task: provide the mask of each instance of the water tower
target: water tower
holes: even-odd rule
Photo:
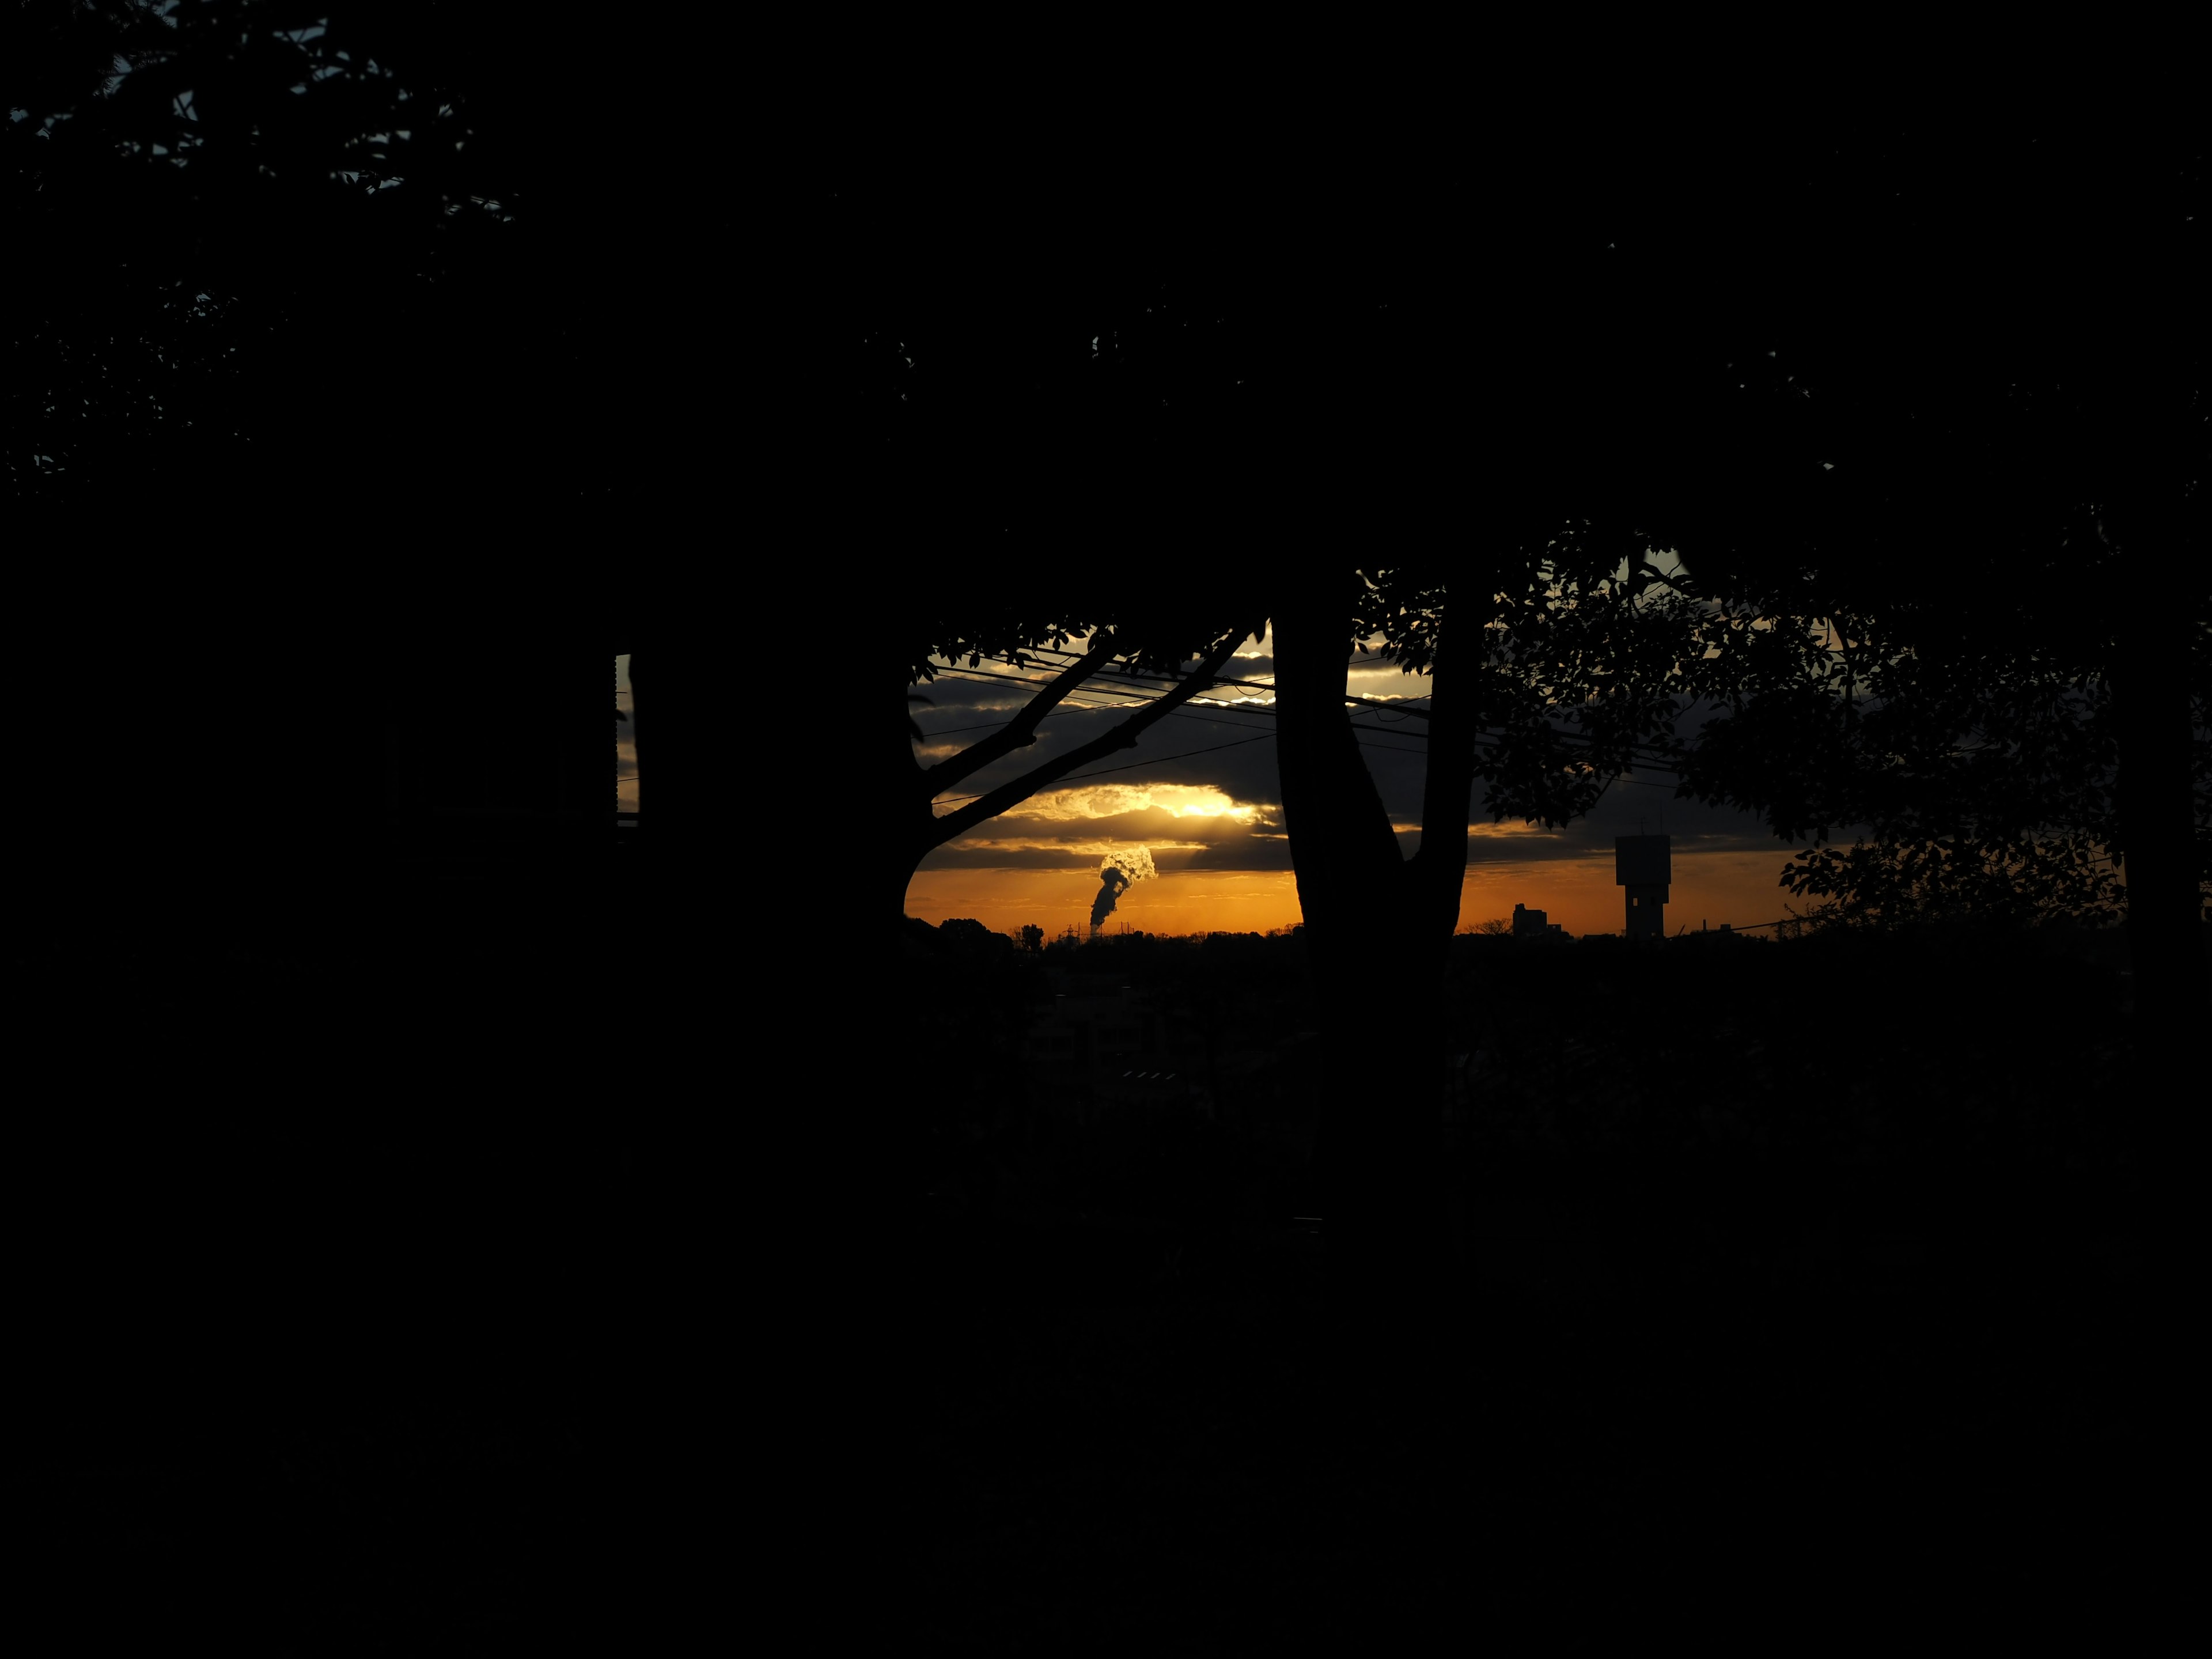
[[[1663,908],[1668,899],[1671,876],[1670,837],[1663,834],[1616,836],[1616,883],[1626,889],[1626,933],[1630,939],[1664,938]]]

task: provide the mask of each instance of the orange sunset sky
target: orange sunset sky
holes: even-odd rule
[[[1270,718],[1237,703],[1271,703],[1272,646],[1267,637],[1246,646],[1227,673],[1255,685],[1226,689],[1155,724],[1134,749],[1069,777],[928,855],[907,890],[906,913],[933,923],[969,916],[1001,933],[1034,923],[1051,936],[1086,926],[1107,853],[1144,847],[1158,872],[1123,893],[1108,926],[1169,933],[1266,931],[1302,920],[1281,818]],[[1664,832],[1673,839],[1673,878],[1667,928],[1767,924],[1790,914],[1777,880],[1792,850],[1753,816],[1675,799],[1672,776],[1649,772],[1616,781],[1589,817],[1554,831],[1486,817],[1477,784],[1461,927],[1510,915],[1516,902],[1542,911],[1571,934],[1622,932],[1625,896],[1614,882],[1613,846],[1616,835]],[[916,751],[926,764],[957,751],[1014,714],[1030,693],[1003,675],[1042,680],[1047,672],[986,662],[972,675],[963,663],[918,689],[933,701],[913,712],[929,738]],[[1364,754],[1407,853],[1416,848],[1424,749],[1420,720],[1370,709],[1355,714]],[[1115,681],[1100,676],[1046,720],[1036,744],[961,782],[937,804],[940,812],[1115,725],[1137,700],[1107,694]],[[1426,681],[1373,661],[1354,661],[1348,690],[1376,702],[1420,698]]]

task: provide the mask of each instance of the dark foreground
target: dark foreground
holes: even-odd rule
[[[823,1642],[859,1626],[925,1652],[1231,1653],[1346,1641],[1458,1642],[1508,1630],[1802,1640],[1868,1621],[1894,1632],[1955,1615],[1986,1629],[2085,1617],[2118,1632],[2159,1618],[2180,1574],[2159,1283],[2136,1179],[2082,1128],[2080,1091],[2039,1103],[2028,1081],[2065,1068],[2033,1054],[1974,1097],[1981,1137],[1930,1141],[1937,1098],[1968,1098],[1923,1066],[1810,1093],[1753,1068],[1687,1139],[1638,1136],[1575,1103],[1620,1099],[1617,1052],[1595,1042],[1565,1082],[1507,1042],[1455,1128],[1455,1234],[1432,1291],[1397,1317],[1341,1276],[1325,1233],[1268,1212],[1085,1214],[1051,1201],[939,1206],[917,1233],[879,1227],[870,1251],[896,1258],[871,1291],[720,1224],[760,1192],[761,1143],[717,1135],[715,1097],[636,1086],[595,988],[550,959],[520,989],[489,996],[459,959],[395,983],[299,976],[242,960],[211,963],[220,997],[152,963],[36,973],[19,1000],[45,1080],[17,1134],[34,1571],[88,1650],[151,1630],[290,1651],[612,1651],[681,1621],[741,1640],[763,1573],[816,1601]],[[1759,1091],[1829,1127],[1785,1156],[1741,1115]],[[803,1305],[795,1340],[761,1315],[777,1293]],[[1698,1121],[1647,1090],[1645,1118]],[[788,1382],[842,1370],[811,1403]],[[703,1146],[738,1176],[700,1179]],[[903,1319],[872,1325],[886,1284]]]
[[[2124,1229],[2057,1243],[2039,1274],[1995,1291],[1936,1257],[1924,1231],[1893,1214],[1844,1242],[1823,1287],[1716,1249],[1631,1295],[1605,1279],[1609,1239],[1577,1236],[1589,1206],[1559,1190],[1511,1206],[1474,1240],[1490,1270],[1455,1274],[1430,1330],[1377,1332],[1347,1300],[1319,1240],[1289,1237],[1231,1259],[1182,1262],[1180,1276],[1130,1260],[1118,1296],[1063,1249],[1066,1274],[1096,1289],[994,1300],[955,1247],[942,1267],[921,1443],[929,1581],[922,1623],[938,1641],[986,1651],[1230,1653],[1308,1637],[1321,1624],[1462,1638],[1526,1620],[1557,1630],[1822,1632],[1863,1617],[1920,1619],[1940,1607],[1978,1620],[2085,1614],[2124,1625],[2160,1602],[2170,1471],[2145,1414],[2142,1309]],[[1035,1239],[1019,1249],[1036,1273],[1051,1249]]]
[[[916,1441],[923,1474],[924,1640],[979,1651],[1226,1653],[1396,1638],[1415,1651],[1494,1636],[1801,1643],[1852,1629],[1892,1641],[1943,1618],[1980,1631],[2147,1626],[2186,1581],[2170,1517],[2188,1478],[2181,1451],[2158,1203],[2118,1126],[2178,1106],[2134,1064],[2109,953],[2050,939],[1532,951],[1470,940],[1452,976],[1455,1046],[1475,1058],[1448,1139],[1454,1225],[1429,1286],[1393,1315],[1343,1273],[1322,1227],[1208,1225],[1203,1204],[1156,1200],[1150,1228],[1051,1212],[1052,1168],[1017,1149],[937,1219]],[[1194,1006],[1265,982],[1262,956],[1212,972],[1202,951],[1122,952],[1111,975]],[[1278,1089],[1217,1141],[1249,1146],[1286,1098]],[[1093,1159],[1060,1156],[1062,1188],[1097,1193]]]

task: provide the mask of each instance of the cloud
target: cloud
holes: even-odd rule
[[[1292,867],[1283,825],[1272,716],[1250,710],[1188,706],[1151,726],[1133,749],[1113,751],[928,857],[925,869],[1091,870],[1111,845],[1148,847],[1164,877],[1188,872],[1281,872]],[[1495,824],[1482,813],[1480,781],[1470,800],[1471,867],[1610,859],[1616,835],[1668,833],[1679,855],[1726,853],[1771,857],[1777,872],[1794,849],[1771,835],[1756,815],[1674,798],[1672,776],[1653,774],[1614,782],[1587,817],[1550,830],[1514,820]],[[1365,710],[1354,717],[1363,756],[1406,854],[1418,848],[1426,757],[1423,722]],[[1093,695],[1100,707],[1060,706],[1044,721],[1034,742],[960,782],[938,805],[981,793],[1115,728],[1137,704]],[[942,676],[926,689],[939,705],[922,713],[925,727],[940,730],[1012,716],[1026,695],[1018,687]],[[1382,664],[1354,671],[1355,696],[1417,696],[1427,682]],[[981,730],[952,737],[923,753],[930,762],[988,734]],[[1247,678],[1252,659],[1237,659],[1233,672]],[[1686,732],[1706,717],[1703,712],[1684,716]],[[1835,838],[1850,840],[1853,826],[1834,826]]]
[[[1176,819],[1229,817],[1249,823],[1261,809],[1254,804],[1238,801],[1214,784],[1109,783],[1039,792],[1017,810],[1024,818],[1057,821],[1089,821],[1139,812],[1157,812]]]
[[[1138,845],[1148,848],[1164,872],[1203,865],[1210,868],[1287,869],[1287,852],[1279,842],[1279,811],[1271,805],[1252,804],[1233,811],[1176,813],[1162,805],[1146,805],[1129,811],[1088,816],[1042,815],[1018,810],[994,819],[930,855],[929,867],[1093,868],[1113,848]]]

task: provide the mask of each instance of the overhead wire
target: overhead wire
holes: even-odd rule
[[[1205,720],[1210,723],[1235,726],[1250,724],[1225,711],[1247,709],[1253,714],[1273,717],[1279,712],[1271,705],[1242,702],[1236,704],[1206,704],[1168,711],[1167,718]],[[1131,698],[1141,704],[1158,700],[1158,690],[1147,692],[1104,686],[1085,686],[1084,690]],[[1041,683],[979,670],[951,669],[939,672],[1033,685]],[[1073,692],[1063,706],[1092,708],[1115,708],[1127,705],[1074,702]],[[1387,745],[1369,744],[1391,752],[1416,753],[1423,751],[1408,749],[1392,750]],[[1373,732],[1376,728],[1354,723],[1354,732]],[[1402,735],[1426,741],[1425,732],[1409,732]],[[1018,716],[1009,716],[1008,720],[993,723],[1002,726]],[[926,733],[926,738],[953,733]],[[957,731],[982,728],[954,728]]]
[[[1276,730],[1267,730],[1249,737],[1146,760],[1123,763],[1111,767],[1093,769],[1055,781],[1067,784],[1088,778],[1168,763],[1182,759],[1263,740],[1278,735]],[[970,669],[948,668],[940,672],[970,677],[1034,684],[1039,683],[1018,677]],[[1212,714],[1192,712],[1187,709],[1169,711],[1167,717],[1202,720],[1209,723],[1243,726],[1249,722],[1231,719],[1224,720]],[[955,806],[981,797],[987,791],[959,796],[941,798],[933,802],[933,805]],[[1155,700],[1158,692],[1147,696],[1133,690],[1123,692],[1114,687],[1086,687],[1083,689],[1137,697],[1145,702]],[[1369,743],[1363,745],[1386,752],[1413,754],[1421,750]],[[1077,704],[1078,707],[1113,708],[1120,705]],[[1272,707],[1254,709],[1272,715],[1276,712]],[[1355,732],[1372,730],[1354,726]]]
[[[1250,737],[1149,760],[1126,763],[1073,775],[1056,781],[1065,783],[1121,771],[1164,764],[1173,761],[1268,739],[1278,735],[1273,731]],[[988,791],[969,795],[949,798],[933,802],[933,805],[955,805],[981,798]]]
[[[1432,694],[1423,694],[1416,697],[1399,699],[1376,699],[1363,698],[1347,694],[1343,700],[1348,703],[1384,710],[1403,710],[1407,714],[1426,719],[1426,711],[1407,707],[1412,704],[1429,701]],[[1215,677],[1211,684],[1275,693],[1279,688],[1266,681]],[[1181,683],[1170,676],[1149,671],[1123,670],[1116,678],[1148,678],[1172,684]],[[1050,654],[1072,661],[1079,659],[1080,653],[1053,651],[1040,648],[1038,654]],[[1347,665],[1358,665],[1363,659],[1351,659]]]
[[[939,672],[1040,687],[1047,682],[988,670],[947,667]],[[1139,690],[1086,684],[1084,690],[1136,699],[1139,702],[1153,701],[1159,693],[1157,687],[1149,694]],[[1279,712],[1276,705],[1243,701],[1234,705],[1205,704],[1206,708],[1249,709],[1252,713],[1273,717]],[[1232,726],[1244,723],[1222,714],[1193,712],[1188,704],[1184,709],[1170,712],[1170,718],[1200,719]],[[1569,744],[1591,744],[1598,741],[1582,733],[1553,730],[1553,735]],[[1646,757],[1636,763],[1646,769],[1680,776],[1678,769]],[[1344,702],[1382,710],[1393,710],[1401,705],[1347,696]],[[1404,736],[1424,743],[1429,738],[1426,732],[1408,731]],[[1487,726],[1478,729],[1486,736],[1503,736],[1504,728]],[[1354,732],[1374,732],[1377,728],[1352,722]],[[1650,750],[1650,744],[1631,744],[1632,751]],[[1425,711],[1407,710],[1407,714],[1427,719]],[[1079,707],[1110,707],[1115,705],[1075,704]],[[1388,746],[1370,744],[1364,746],[1388,750]],[[1402,749],[1395,752],[1420,752]]]
[[[1431,712],[1416,705],[1431,701],[1433,694],[1425,693],[1415,696],[1389,699],[1363,698],[1346,694],[1345,702],[1376,710],[1382,720],[1394,725],[1413,719],[1428,720]],[[1181,682],[1162,673],[1122,672],[1116,678],[1146,678],[1170,687]],[[1214,684],[1239,685],[1272,692],[1277,688],[1264,682],[1243,680],[1217,680]],[[1597,740],[1578,732],[1555,731],[1554,735],[1571,743],[1592,743]],[[1644,769],[1680,776],[1679,769],[1654,760],[1645,760]],[[1080,653],[1041,650],[1041,653],[1056,655],[1075,661]],[[1652,751],[1655,745],[1638,744],[1629,745],[1634,750]],[[1486,734],[1498,734],[1503,728],[1490,726],[1480,728]],[[1273,705],[1255,705],[1261,712],[1274,713]],[[1408,736],[1425,739],[1426,732],[1407,732]],[[1350,659],[1350,665],[1358,666],[1363,659]],[[1698,702],[1694,699],[1689,708],[1694,710]]]
[[[1161,757],[1081,772],[1054,781],[1055,784],[1072,783],[1090,778],[1124,771],[1167,764],[1179,760],[1264,740],[1279,735],[1277,732],[1267,731],[1246,738]],[[958,796],[939,797],[933,800],[932,806],[955,806],[981,798],[988,790]],[[1383,752],[1417,753],[1421,751],[1366,744],[1366,747],[1381,749]],[[1637,781],[1625,778],[1609,779],[1600,793],[1600,799],[1613,781]],[[1649,784],[1643,787],[1668,787],[1662,784]]]
[[[1344,702],[1379,711],[1382,718],[1395,726],[1411,719],[1429,720],[1431,712],[1414,706],[1431,700],[1433,694],[1400,699],[1372,699],[1345,695]],[[1124,671],[1115,678],[1146,678],[1170,686],[1181,682],[1164,674]],[[1275,686],[1255,681],[1216,679],[1213,684],[1239,685],[1274,692]],[[1569,742],[1590,743],[1597,741],[1579,732],[1557,732],[1553,734]],[[1676,769],[1656,762],[1646,762],[1647,769],[1674,773]],[[1078,653],[1050,653],[1073,660],[1080,659]],[[1274,714],[1274,705],[1254,705],[1261,712]],[[1486,734],[1497,734],[1503,729],[1492,726],[1479,728]],[[1630,744],[1631,750],[1649,750],[1652,744]],[[1425,732],[1405,734],[1425,740],[1427,735]],[[1000,678],[1018,679],[1013,676],[994,676]]]

